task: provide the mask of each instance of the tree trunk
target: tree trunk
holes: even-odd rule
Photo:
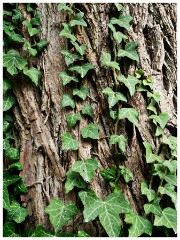
[[[57,4],[41,3],[37,9],[42,15],[41,39],[46,38],[49,44],[37,61],[39,68],[44,72],[40,81],[39,88],[35,88],[25,79],[18,80],[14,85],[13,89],[19,104],[14,110],[20,137],[20,161],[24,166],[21,176],[25,177],[28,190],[28,194],[20,196],[24,206],[28,206],[29,216],[26,220],[26,226],[35,228],[39,224],[48,229],[52,228],[44,209],[49,203],[51,198],[59,198],[65,201],[71,200],[76,203],[79,199],[75,190],[65,195],[64,185],[66,173],[78,159],[94,158],[98,160],[99,167],[90,185],[99,197],[103,198],[110,193],[110,188],[106,184],[99,172],[103,169],[107,169],[119,163],[129,168],[133,174],[133,181],[128,185],[121,181],[119,185],[125,197],[130,203],[135,212],[144,215],[143,205],[144,199],[141,194],[140,187],[141,182],[149,180],[148,167],[144,159],[145,151],[141,141],[147,141],[155,147],[155,140],[152,133],[153,129],[148,117],[146,96],[141,92],[136,92],[132,98],[125,92],[129,100],[129,104],[139,112],[139,124],[137,128],[126,120],[120,121],[117,134],[122,134],[128,138],[126,149],[127,161],[122,161],[119,155],[117,159],[114,153],[114,145],[110,145],[109,140],[110,135],[114,133],[114,121],[110,118],[107,97],[101,93],[105,87],[114,87],[113,75],[110,69],[102,68],[100,60],[102,50],[113,53],[108,24],[111,17],[118,17],[118,14],[112,3],[93,4],[89,3],[74,4],[85,13],[85,19],[88,24],[88,28],[77,28],[76,35],[79,43],[85,43],[87,47],[86,59],[95,67],[83,80],[83,84],[90,89],[89,97],[83,102],[79,100],[74,111],[61,108],[61,101],[64,93],[72,94],[73,85],[63,86],[59,75],[60,71],[66,70],[64,59],[60,51],[68,48],[67,40],[59,35],[62,26],[62,22],[66,22],[67,15],[57,10]],[[176,18],[176,4],[124,4],[126,10],[133,18],[132,28],[128,33],[129,39],[139,43],[137,51],[140,58],[140,62],[135,64],[130,61],[121,64],[121,71],[124,75],[133,74],[135,69],[144,69],[146,77],[150,75],[154,78],[153,92],[161,93],[161,99],[158,106],[160,111],[167,112],[171,117],[165,129],[167,135],[176,135],[177,122],[176,117]],[[94,122],[100,125],[100,137],[98,141],[82,139],[79,133],[81,128],[86,126],[90,122],[88,118],[83,118],[71,131],[66,122],[66,114],[72,112],[79,113],[82,106],[91,102],[95,115]],[[82,229],[92,236],[107,236],[97,220],[90,223],[83,223],[82,212],[62,230],[74,231],[73,226],[76,226],[78,230]],[[62,151],[62,141],[60,135],[65,132],[71,132],[80,143],[79,151]]]

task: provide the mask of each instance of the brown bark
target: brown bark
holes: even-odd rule
[[[61,25],[66,19],[66,15],[57,11],[57,4],[39,4],[39,10],[42,14],[42,29],[41,38],[46,38],[49,44],[38,61],[38,66],[44,72],[40,82],[39,89],[34,88],[26,79],[18,80],[14,87],[14,92],[18,101],[18,106],[14,111],[20,135],[21,154],[20,159],[24,167],[21,176],[25,177],[28,188],[28,194],[20,196],[24,206],[29,208],[29,216],[26,221],[26,225],[32,227],[43,225],[49,229],[50,225],[44,210],[52,197],[58,197],[65,201],[70,200],[77,201],[77,193],[73,191],[65,195],[64,188],[65,173],[70,169],[75,161],[92,157],[98,160],[99,166],[94,179],[90,184],[91,188],[103,199],[111,190],[105,183],[99,173],[101,169],[106,169],[117,164],[114,154],[114,146],[109,144],[109,136],[114,133],[114,122],[109,116],[107,97],[101,93],[105,87],[114,87],[114,80],[111,70],[102,68],[100,63],[101,51],[105,50],[113,54],[108,24],[111,16],[118,16],[113,4],[90,4],[82,3],[77,5],[85,14],[85,19],[88,24],[87,28],[77,29],[76,33],[78,41],[87,45],[86,59],[94,65],[94,70],[81,82],[90,89],[90,94],[86,101],[78,101],[74,112],[78,113],[82,106],[88,103],[92,104],[95,114],[94,122],[100,125],[100,137],[99,141],[83,140],[79,133],[81,128],[91,122],[85,117],[72,131],[67,127],[65,115],[73,110],[62,109],[61,100],[64,93],[72,93],[73,85],[63,87],[59,76],[59,72],[66,69],[65,62],[59,50],[67,49],[67,40],[59,36]],[[177,123],[176,116],[176,4],[125,4],[126,10],[133,18],[132,28],[128,35],[130,40],[139,41],[138,52],[141,62],[131,65],[121,65],[122,74],[132,73],[136,69],[143,69],[147,76],[152,75],[154,81],[153,92],[161,93],[161,100],[158,107],[160,111],[168,112],[171,118],[166,127],[167,134],[176,134],[176,127]],[[120,186],[123,193],[135,211],[143,215],[143,199],[140,193],[140,183],[148,178],[148,167],[144,160],[144,149],[141,141],[148,141],[154,146],[153,130],[148,117],[146,96],[138,91],[131,99],[127,92],[129,102],[139,113],[139,128],[134,127],[129,121],[120,121],[118,128],[118,133],[128,137],[127,152],[127,161],[117,160],[123,165],[129,168],[133,173],[134,178],[131,184],[127,185],[121,181]],[[80,211],[78,217],[74,219],[78,229],[86,230],[91,236],[104,236],[104,233],[97,220],[90,223],[84,223]],[[80,147],[78,151],[62,151],[60,134],[67,131],[72,132],[75,138],[80,141]],[[74,230],[69,226],[68,231]]]

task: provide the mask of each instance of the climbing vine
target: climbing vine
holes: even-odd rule
[[[167,112],[160,112],[157,104],[160,100],[160,94],[153,91],[153,80],[151,76],[145,77],[143,69],[136,69],[132,75],[123,76],[119,62],[127,58],[134,64],[140,60],[136,50],[139,42],[129,41],[128,31],[130,31],[132,18],[129,14],[123,14],[124,8],[121,4],[115,3],[119,16],[118,18],[112,17],[108,25],[111,37],[113,49],[113,54],[102,50],[101,55],[101,67],[111,69],[115,86],[103,88],[102,93],[106,95],[109,108],[109,114],[114,122],[114,133],[108,139],[110,144],[115,146],[115,154],[124,157],[117,160],[115,166],[109,169],[104,169],[100,171],[101,176],[110,187],[112,192],[103,199],[99,198],[94,191],[90,189],[90,183],[93,179],[99,163],[96,159],[81,159],[78,153],[78,160],[66,174],[65,190],[67,194],[76,187],[78,191],[79,198],[84,208],[83,212],[84,222],[89,222],[98,218],[109,237],[130,236],[128,237],[151,236],[157,228],[162,230],[167,237],[172,229],[176,235],[177,229],[176,194],[177,178],[176,174],[177,168],[177,139],[173,136],[165,136],[165,126],[170,118]],[[39,41],[37,35],[39,33],[40,15],[35,13],[34,5],[27,4],[27,11],[31,16],[31,20],[24,19],[23,11],[18,4],[12,4],[11,10],[4,10],[4,32],[7,39],[4,45],[4,57],[5,77],[3,85],[3,108],[4,112],[3,129],[4,136],[3,145],[7,168],[4,172],[4,208],[7,214],[7,221],[4,225],[4,236],[17,236],[21,234],[16,232],[16,223],[21,224],[28,214],[28,210],[20,205],[18,195],[27,193],[27,189],[22,178],[17,174],[24,168],[19,161],[19,150],[14,131],[12,133],[13,120],[12,107],[17,103],[12,91],[14,75],[26,75],[38,88],[38,80],[41,76],[41,72],[31,64],[32,58],[38,55],[47,44],[46,40]],[[91,104],[84,106],[80,109],[76,107],[76,102],[82,102],[88,98],[89,90],[84,84],[84,79],[94,69],[93,65],[86,60],[86,43],[79,44],[74,30],[88,27],[84,17],[84,13],[77,9],[71,4],[59,3],[58,11],[64,11],[68,13],[68,21],[62,24],[63,29],[58,33],[62,37],[67,38],[70,49],[61,50],[68,70],[58,73],[64,87],[71,90],[63,95],[61,103],[62,108],[75,110],[75,113],[66,114],[66,119],[69,131],[61,134],[62,150],[68,151],[72,150],[78,152],[80,141],[91,139],[98,142],[100,126],[94,120],[95,115]],[[138,128],[138,111],[130,105],[129,100],[137,91],[145,95],[148,102],[149,121],[154,131],[155,146],[148,142],[143,142],[145,155],[144,160],[150,167],[150,177],[149,182],[141,182],[141,193],[146,196],[144,210],[141,216],[136,213],[121,191],[118,182],[122,181],[129,186],[134,177],[132,171],[125,165],[126,155],[126,146],[128,138],[122,134],[118,135],[118,130],[122,121],[129,121],[134,127]],[[75,233],[66,233],[61,230],[65,225],[78,214],[78,207],[72,202],[63,203],[61,199],[51,199],[50,203],[45,210],[55,231],[47,231],[43,226],[38,226],[34,232],[30,231],[28,236],[37,237],[65,237],[69,236],[88,237],[87,233],[75,229]],[[85,114],[91,122],[80,130],[80,136],[78,140],[74,137],[72,129],[83,119]],[[9,47],[12,42],[18,43],[21,48],[21,52]],[[18,27],[20,23],[23,29],[27,29],[28,35],[23,37]],[[126,95],[122,91],[122,87],[127,89]],[[166,154],[162,154],[163,148],[166,148]],[[10,187],[15,190],[9,192]],[[121,213],[124,217],[120,218]]]

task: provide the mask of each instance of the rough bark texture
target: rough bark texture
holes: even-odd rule
[[[63,57],[59,51],[67,48],[67,41],[59,36],[61,24],[66,19],[65,15],[57,11],[57,4],[40,4],[38,10],[42,15],[42,29],[41,38],[46,38],[49,44],[37,63],[40,69],[44,72],[40,82],[39,89],[34,88],[26,79],[22,79],[14,85],[14,92],[18,101],[18,106],[14,111],[18,128],[19,128],[21,149],[20,160],[24,167],[21,176],[25,177],[28,188],[28,194],[20,196],[24,206],[29,208],[29,216],[26,221],[26,225],[32,227],[43,225],[49,230],[50,224],[44,210],[52,197],[60,198],[66,201],[70,199],[77,203],[77,193],[73,191],[65,195],[64,186],[65,174],[78,159],[94,158],[98,160],[99,167],[94,179],[90,184],[97,194],[103,198],[110,193],[110,189],[105,183],[99,173],[100,169],[106,169],[119,163],[129,168],[133,173],[134,177],[132,183],[128,186],[121,181],[120,186],[126,198],[131,204],[134,210],[143,215],[143,199],[140,193],[140,183],[148,178],[148,167],[144,160],[144,149],[141,141],[149,141],[154,147],[153,129],[148,118],[146,95],[138,92],[131,98],[126,91],[129,102],[140,113],[138,129],[127,121],[121,121],[118,126],[118,133],[128,137],[128,143],[126,148],[128,160],[124,162],[114,157],[114,146],[109,144],[109,136],[114,133],[114,122],[109,116],[107,97],[101,93],[104,87],[114,87],[113,75],[110,69],[105,69],[100,66],[101,51],[105,50],[112,53],[112,44],[108,27],[109,19],[117,14],[113,4],[91,4],[81,3],[76,7],[85,13],[85,17],[88,27],[83,29],[75,29],[78,41],[87,45],[87,51],[86,58],[94,65],[94,70],[82,81],[83,85],[89,86],[90,94],[86,101],[78,101],[74,112],[78,113],[83,105],[91,103],[95,113],[94,122],[100,124],[100,137],[98,141],[83,140],[80,136],[80,129],[90,123],[89,119],[85,118],[71,130],[67,127],[65,115],[74,111],[61,109],[61,101],[63,93],[72,93],[73,86],[63,87],[58,73],[66,68]],[[166,129],[167,134],[176,134],[176,16],[176,4],[125,4],[126,10],[133,18],[132,28],[128,35],[130,40],[139,41],[138,52],[141,62],[131,65],[122,63],[121,70],[123,74],[133,73],[135,69],[142,68],[147,76],[152,75],[154,80],[153,91],[161,93],[161,100],[158,107],[160,111],[168,112],[171,117]],[[72,231],[75,223],[77,229],[84,229],[92,236],[106,236],[98,221],[91,223],[83,223],[82,213],[80,211],[78,216],[64,230]],[[62,151],[60,134],[69,130],[80,143],[79,151]]]

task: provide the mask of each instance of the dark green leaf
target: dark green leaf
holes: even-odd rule
[[[84,77],[87,73],[89,70],[93,69],[93,65],[89,63],[86,63],[80,66],[76,65],[69,67],[70,72],[71,71],[75,71],[81,75],[81,78],[85,78]]]
[[[112,119],[116,120],[118,117],[118,115],[116,111],[110,110],[110,115]]]
[[[74,124],[78,123],[76,122],[82,119],[80,114],[69,114],[67,115],[66,116],[66,120],[69,127],[72,127],[76,125]]]
[[[71,95],[67,94],[64,94],[63,97],[62,102],[62,106],[63,108],[68,107],[75,108],[75,102],[72,98]]]
[[[81,134],[83,138],[85,138],[98,139],[99,137],[99,132],[98,134],[99,128],[100,127],[96,124],[90,124],[86,127],[88,128],[82,128],[81,130]]]
[[[172,185],[168,183],[166,183],[162,188],[161,185],[158,189],[158,192],[162,193],[160,194],[165,194],[169,196],[174,204],[176,208],[177,200],[177,194],[175,190],[175,186]]]
[[[3,237],[20,237],[20,235],[15,233],[15,227],[16,227],[15,223],[11,222],[6,222],[3,227]]]
[[[33,67],[29,68],[31,69],[24,68],[23,71],[23,73],[29,77],[36,86],[38,86],[38,81],[41,76],[41,71],[40,71],[37,69]]]
[[[21,178],[19,182],[16,187],[15,186],[14,192],[16,195],[25,194],[29,193],[28,192],[28,190],[25,184],[25,179]]]
[[[136,49],[136,48],[138,44],[138,42],[130,42],[125,45],[125,50],[119,49],[118,54],[119,57],[127,57],[133,60],[138,61],[139,61],[139,57],[135,49]]]
[[[12,170],[13,171],[14,170],[21,171],[23,168],[22,164],[20,162],[16,162],[16,163],[11,164],[8,166],[8,170]]]
[[[10,203],[8,190],[6,185],[4,183],[3,186],[3,207],[4,209],[9,210],[10,208]]]
[[[60,33],[59,35],[63,37],[64,37],[68,38],[74,42],[75,40],[76,42],[76,38],[73,34],[72,36],[71,29],[68,25],[67,23],[62,23],[62,24],[64,28]]]
[[[10,79],[3,79],[3,95],[5,95],[7,91],[12,89],[12,83]]]
[[[9,220],[13,220],[17,223],[20,223],[24,221],[28,214],[28,210],[26,208],[20,207],[20,204],[18,202],[14,201],[13,201],[10,206],[10,208],[8,212],[8,218]]]
[[[102,66],[116,68],[114,69],[120,70],[119,64],[117,62],[113,61],[111,61],[111,55],[108,53],[104,51],[100,52],[102,53],[102,57],[101,64]]]
[[[109,108],[111,108],[116,105],[119,101],[122,101],[127,102],[127,101],[126,97],[121,93],[119,92],[115,92],[110,88],[108,87],[104,89],[103,90],[102,92],[107,95],[108,95],[108,100]]]
[[[45,47],[49,44],[47,40],[45,39],[41,39],[40,42],[39,41],[36,45],[38,52],[42,52]]]
[[[31,22],[30,22],[26,20],[24,22],[23,20],[23,25],[25,25],[27,27],[28,31],[28,32],[30,36],[31,37],[39,33],[40,33],[40,29],[38,28],[33,28]]]
[[[14,183],[16,183],[20,178],[21,180],[21,177],[17,175],[10,175],[8,172],[4,171],[3,174],[3,185],[4,183],[6,187],[7,185],[7,187]]]
[[[85,26],[86,28],[87,24],[84,20],[83,18],[84,14],[83,12],[80,12],[76,14],[74,19],[70,21],[70,26],[72,27],[77,25],[80,26],[78,25],[82,26]]]
[[[15,148],[10,148],[5,151],[5,156],[12,161],[16,161],[19,160],[19,150]]]
[[[125,78],[124,75],[119,75],[117,79],[121,82],[125,84],[125,85],[129,90],[131,96],[133,96],[135,92],[135,88],[136,84],[140,83],[139,82],[139,81],[136,77],[130,76],[127,77],[129,78]]]
[[[94,114],[92,106],[89,104],[87,105],[83,107],[82,106],[81,112],[82,110],[82,114],[87,115],[88,115],[93,118]]]
[[[74,187],[83,188],[84,188],[88,185],[86,183],[80,175],[79,173],[72,171],[74,170],[70,170],[65,174],[67,175],[67,179],[65,185],[65,187],[66,193],[70,192]]]
[[[78,89],[73,89],[73,95],[77,95],[78,96],[82,99],[85,100],[89,92],[89,88],[83,87],[82,86],[80,90]]]
[[[75,52],[76,53],[71,53],[71,51],[67,50],[62,50],[61,52],[65,57],[65,61],[67,66],[70,66],[72,64],[77,60],[81,58],[81,55],[80,54]]]
[[[102,177],[106,180],[111,181],[115,181],[115,180],[117,176],[117,167],[112,167],[112,168],[105,170],[101,170],[100,173]]]
[[[72,81],[77,82],[78,82],[78,78],[77,77],[68,75],[65,71],[62,71],[62,73],[61,71],[59,75],[63,82],[63,85],[66,85]]]
[[[42,226],[37,226],[35,232],[30,236],[33,237],[54,237],[53,233],[52,235],[51,232],[46,231],[46,229]]]
[[[11,95],[9,94],[5,94],[7,95],[3,96],[3,111],[8,111],[16,102],[15,98]]]
[[[80,45],[76,42],[71,41],[72,45],[74,45],[75,48],[78,53],[82,56],[85,54],[86,49],[86,45],[84,44]]]

